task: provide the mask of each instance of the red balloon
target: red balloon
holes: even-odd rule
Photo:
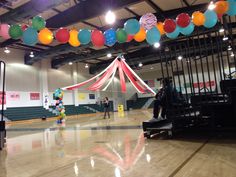
[[[183,28],[187,27],[190,23],[191,21],[191,20],[190,16],[186,13],[182,13],[178,15],[176,19],[176,21],[177,25]]]
[[[67,43],[69,41],[70,35],[68,30],[64,28],[60,28],[56,33],[56,37],[55,35],[57,41],[61,43]]]
[[[133,40],[134,36],[132,35],[128,35],[127,37],[127,41],[125,42],[129,42]]]
[[[105,38],[102,32],[102,31],[97,30],[93,30],[91,36],[91,40],[94,46],[99,47],[100,47],[104,46],[105,40]]]
[[[164,30],[166,33],[170,33],[174,32],[176,28],[176,24],[174,20],[172,19],[166,19],[164,22],[164,27],[163,25]]]
[[[28,27],[29,26],[25,24],[21,26],[22,31],[25,31]]]
[[[221,20],[223,15],[224,14],[217,14],[218,20]]]

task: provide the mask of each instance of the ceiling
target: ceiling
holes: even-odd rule
[[[40,15],[46,19],[48,28],[55,30],[60,27],[66,27],[69,29],[73,28],[80,29],[84,28],[105,30],[111,27],[106,24],[104,15],[110,8],[116,13],[117,21],[113,28],[122,27],[126,19],[131,18],[138,18],[148,12],[154,13],[160,21],[168,17],[175,18],[180,12],[187,12],[190,14],[196,10],[205,10],[210,0],[175,0],[173,4],[173,0],[59,0],[55,1],[41,0],[1,0],[0,5],[0,16],[1,22],[6,22],[12,24],[17,23],[30,25],[30,19],[36,15]],[[77,47],[77,48],[72,47],[67,44],[60,44],[55,41],[49,46],[38,44],[33,47],[26,46],[19,40],[14,40],[10,39],[5,41],[0,37],[0,46],[25,50],[25,64],[31,64],[43,59],[51,59],[52,65],[53,68],[57,68],[69,62],[80,62],[87,63],[91,65],[95,65],[104,64],[105,61],[110,60],[106,56],[108,52],[112,53],[114,58],[118,53],[128,54],[137,53],[142,49],[150,47],[145,42],[141,43],[131,42],[123,44],[117,44],[111,48],[105,47],[97,49],[90,45]],[[35,56],[34,58],[29,58],[29,53],[34,50]],[[236,22],[235,18],[233,18],[233,22]]]

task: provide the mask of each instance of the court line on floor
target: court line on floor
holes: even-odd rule
[[[123,129],[121,130],[126,129],[140,129],[143,127],[140,125],[136,125],[138,126],[108,126],[92,127],[66,127],[61,129],[66,130],[116,130]],[[47,130],[52,131],[59,130],[62,128],[60,127],[55,127],[51,128],[11,128],[6,130],[9,131],[43,131]]]
[[[177,175],[178,172],[192,159],[193,159],[193,158],[198,152],[204,148],[206,144],[210,141],[210,138],[208,139],[204,142],[203,143],[203,144],[192,153],[182,164],[179,164],[181,165],[177,167],[168,177],[175,177],[173,176]]]

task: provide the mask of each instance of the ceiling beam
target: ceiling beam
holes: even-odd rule
[[[113,1],[112,6],[105,0],[89,0],[85,1],[82,1],[74,6],[64,11],[63,12],[52,17],[47,20],[47,27],[50,28],[58,28],[62,26],[67,26],[83,21],[99,16],[106,11],[111,8],[114,10],[116,9],[120,9],[133,4],[140,2],[142,0],[125,0]]]
[[[157,13],[163,17],[164,19],[165,15],[164,17],[164,11],[157,5],[151,0],[143,0],[152,7],[156,12]]]
[[[81,22],[92,27],[96,29],[100,29],[102,28],[98,26],[93,24],[86,21],[83,21]]]
[[[190,7],[190,5],[187,0],[182,0],[187,7]]]
[[[139,15],[129,8],[127,7],[123,8],[133,15],[137,17],[139,16]]]

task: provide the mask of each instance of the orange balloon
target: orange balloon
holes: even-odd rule
[[[159,31],[161,35],[165,34],[164,27],[163,28],[163,23],[162,22],[158,22],[156,26]]]
[[[199,11],[197,11],[193,13],[192,16],[192,22],[195,24],[193,25],[199,26],[204,25],[205,21],[205,17],[203,13]]]
[[[72,29],[71,31],[70,29],[70,34],[69,43],[71,46],[76,47],[80,46],[80,43],[78,39],[78,31],[74,29]]]
[[[47,28],[43,28],[42,31],[41,29],[38,35],[38,39],[42,44],[49,45],[53,40],[53,35],[52,31]]]
[[[139,31],[139,32],[134,35],[134,40],[138,42],[141,42],[145,40],[146,38],[146,32],[144,28],[142,26]]]
[[[227,1],[219,1],[215,3],[215,7],[214,11],[218,14],[223,14],[227,12],[229,8],[229,5]]]

